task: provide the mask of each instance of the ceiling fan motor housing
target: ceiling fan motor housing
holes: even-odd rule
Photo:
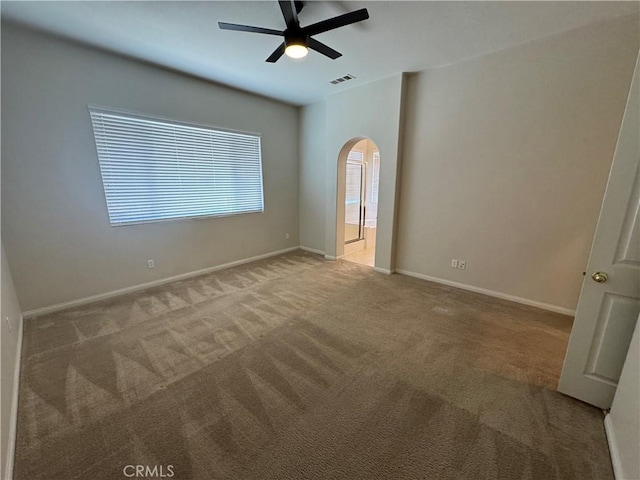
[[[288,28],[284,33],[285,44],[287,47],[291,45],[301,45],[307,47],[308,45],[308,35],[306,35],[301,31],[292,31]]]

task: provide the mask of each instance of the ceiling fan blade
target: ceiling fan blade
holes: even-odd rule
[[[342,54],[322,43],[310,37],[307,42],[308,47],[334,60],[342,56]]]
[[[295,5],[294,0],[279,0],[279,4],[286,23],[288,29],[292,25],[298,26],[299,22],[297,14],[297,9]]]
[[[225,30],[231,30],[240,31],[273,35],[282,36],[284,32],[276,30],[259,27],[251,26],[234,24],[222,22],[218,22],[219,28]]]
[[[285,43],[283,42],[266,60],[266,62],[273,63],[277,62],[278,59],[284,54],[285,48]]]
[[[368,19],[369,15],[367,9],[366,8],[351,12],[329,19],[313,24],[302,29],[305,35],[314,35],[345,26]]]

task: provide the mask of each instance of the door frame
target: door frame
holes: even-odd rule
[[[336,223],[334,243],[336,256],[324,255],[328,259],[339,259],[344,256],[345,236],[345,202],[346,174],[347,158],[349,153],[357,143],[363,140],[368,140],[374,144],[380,155],[380,167],[383,163],[383,154],[375,140],[369,137],[355,137],[346,142],[340,150],[337,160],[336,199]],[[376,241],[375,252],[375,263],[374,270],[384,273],[392,273],[392,269],[378,265],[378,241]],[[379,175],[379,192],[382,187],[382,168],[380,168]],[[395,235],[395,221],[392,225],[391,237]],[[380,231],[380,223],[376,224],[376,236]],[[363,195],[366,195],[366,185],[363,189]],[[393,192],[390,192],[395,199],[395,187]],[[378,200],[378,209],[380,205],[380,194]],[[364,176],[363,181],[366,182],[366,171]]]

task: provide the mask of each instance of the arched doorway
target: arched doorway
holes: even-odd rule
[[[346,143],[340,153],[338,161],[338,168],[336,248],[337,254],[346,260],[373,267],[375,263],[375,248],[376,244],[378,197],[380,174],[380,153],[378,147],[370,138],[355,138]]]

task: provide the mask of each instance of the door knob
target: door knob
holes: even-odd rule
[[[594,272],[591,276],[594,281],[598,283],[603,283],[607,282],[608,278],[607,274],[603,272]]]

